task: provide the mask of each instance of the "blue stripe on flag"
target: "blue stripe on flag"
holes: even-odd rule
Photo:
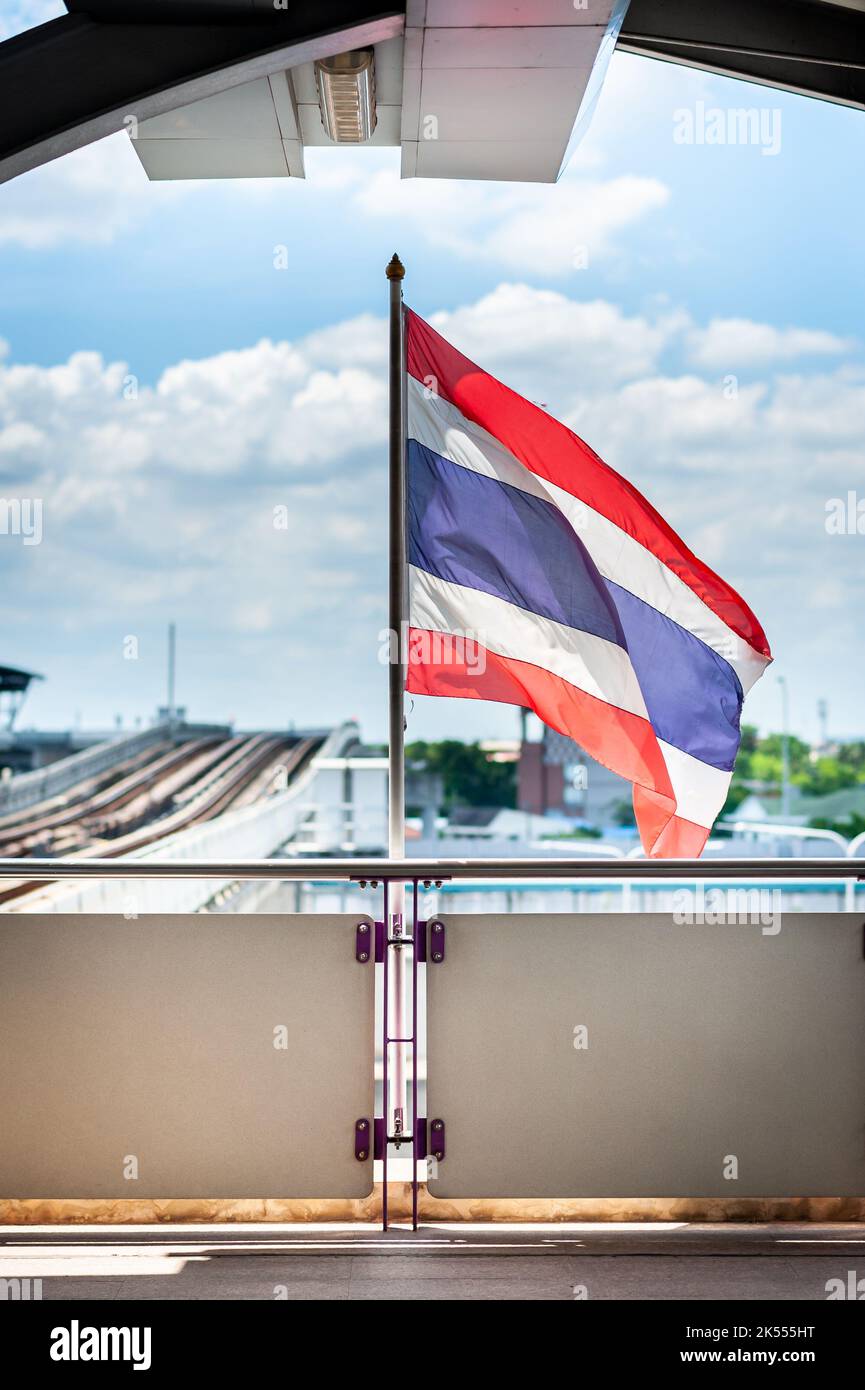
[[[732,771],[740,742],[739,722],[744,693],[737,675],[730,664],[691,633],[641,599],[607,579],[607,586],[616,605],[625,634],[627,647],[655,733],[663,740],[715,768]]]
[[[625,640],[614,606],[603,579],[572,527],[553,504],[456,465],[413,440],[408,440],[409,562],[444,580],[480,590],[568,626],[625,646]]]
[[[730,771],[738,749],[742,688],[732,667],[698,638],[642,600],[601,575],[572,527],[552,503],[448,461],[414,440],[408,441],[409,562],[446,581],[486,592],[529,611],[627,648],[654,728],[659,738],[712,766]]]

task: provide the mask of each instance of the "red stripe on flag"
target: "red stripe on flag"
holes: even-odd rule
[[[423,659],[424,651],[435,650],[434,642],[443,640],[442,634],[410,627],[408,635],[408,664],[406,689],[413,694],[454,698],[471,698],[511,704],[532,709],[545,724],[570,737],[602,765],[635,784],[635,806],[637,786],[650,790],[652,798],[646,813],[651,823],[652,844],[658,838],[661,807],[666,806],[666,822],[675,816],[676,805],[666,766],[650,722],[578,689],[566,680],[530,663],[501,656],[472,641],[469,648],[464,638],[444,637],[450,643],[447,663],[436,664]],[[647,852],[655,852],[643,837]]]
[[[668,799],[638,785],[633,786],[633,801],[635,814],[644,850],[650,857],[669,858],[699,858],[711,832],[706,828],[676,815],[671,816]]]
[[[608,519],[650,551],[700,597],[713,612],[756,651],[771,658],[767,639],[755,615],[737,592],[697,558],[634,486],[608,466],[571,430],[473,364],[412,311],[407,309],[407,369],[410,375],[454,405],[467,418],[485,429],[534,474],[564,489]]]

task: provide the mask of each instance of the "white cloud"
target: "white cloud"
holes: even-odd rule
[[[787,442],[815,451],[844,449],[855,450],[859,459],[858,476],[853,479],[860,485],[865,472],[863,453],[865,430],[865,369],[841,369],[831,374],[779,376],[773,399],[767,413],[772,426]],[[816,465],[819,453],[814,456]]]
[[[137,632],[155,617],[178,619],[212,661],[234,653],[219,678],[236,683],[240,668],[265,689],[277,671],[297,684],[308,719],[319,700],[322,720],[358,707],[377,686],[376,637],[384,616],[387,416],[384,321],[364,316],[291,342],[269,342],[176,364],[128,400],[126,366],[83,352],[54,367],[0,363],[0,492],[44,499],[44,542],[38,547],[0,545],[0,618],[9,637],[38,630],[50,657],[68,634]],[[443,332],[477,361],[572,425],[609,464],[635,483],[692,547],[751,602],[782,660],[819,660],[828,679],[844,680],[853,628],[865,602],[865,572],[854,539],[829,537],[824,528],[825,499],[861,485],[865,371],[853,363],[815,374],[767,375],[729,395],[721,381],[668,366],[695,326],[682,314],[663,306],[658,317],[629,316],[607,301],[578,302],[554,291],[504,284],[488,296],[434,319]],[[324,680],[336,653],[351,666],[351,686]],[[819,631],[802,633],[801,614],[820,608]]]
[[[715,460],[705,458],[704,450],[724,449],[724,441],[740,449],[744,440],[753,441],[768,390],[764,382],[743,387],[730,399],[717,384],[692,375],[647,377],[624,384],[616,396],[617,410],[610,411],[610,393],[584,400],[571,421],[579,432],[601,432],[614,451],[644,455],[640,471],[657,469],[659,458],[673,458],[676,468],[684,472],[703,471],[713,468]],[[645,443],[651,440],[653,452],[646,456]]]
[[[587,165],[598,162],[588,156],[577,160],[556,186],[399,178],[397,150],[332,151],[311,149],[307,153],[308,186],[290,189],[301,205],[314,192],[317,208],[331,208],[333,216],[364,222],[419,237],[464,259],[482,261],[503,269],[557,278],[592,266],[616,251],[621,235],[667,203],[670,190],[656,178],[628,175],[607,179],[587,175]],[[75,242],[107,245],[157,211],[165,199],[202,198],[215,187],[229,207],[240,199],[278,207],[286,192],[280,180],[149,182],[126,133],[120,132],[18,177],[6,185],[0,207],[0,245],[14,243],[37,251]]]
[[[545,403],[568,401],[592,387],[633,378],[653,371],[661,354],[678,327],[677,317],[664,313],[654,319],[627,315],[606,300],[576,301],[559,292],[517,284],[504,284],[472,305],[432,316],[437,329],[473,360],[502,375],[508,384]]]
[[[354,195],[353,204],[365,217],[407,227],[464,258],[485,260],[507,268],[549,277],[567,274],[611,253],[618,234],[666,204],[670,192],[658,179],[625,175],[605,181],[568,174],[556,185],[482,183],[439,180],[401,180],[394,168],[383,168],[365,180]]]
[[[531,270],[540,275],[559,275],[588,266],[609,253],[618,234],[665,205],[669,198],[669,190],[656,178],[625,176],[605,181],[564,181],[554,189],[530,185],[481,240],[478,254],[491,257],[508,268]]]
[[[150,184],[126,133],[120,132],[97,143],[75,151],[48,164],[23,174],[4,185],[0,207],[0,245],[16,243],[32,250],[47,249],[73,242],[101,245],[110,243],[144,216],[157,211],[162,201],[180,196],[183,185],[168,183]]]
[[[275,562],[297,565],[298,583],[286,616],[332,609],[358,584],[357,566],[370,551],[372,527],[368,506],[383,482],[387,424],[385,379],[364,364],[324,370],[322,335],[294,344],[263,341],[254,346],[167,368],[154,387],[142,386],[129,396],[126,363],[105,363],[96,353],[78,353],[58,366],[0,365],[0,474],[6,494],[41,496],[49,527],[32,578],[36,606],[70,614],[104,614],[126,607],[206,596],[200,618],[231,612],[235,626],[247,615],[249,632],[271,629],[271,586],[262,576]],[[307,589],[303,580],[335,544],[346,558],[333,564],[336,588],[321,583]],[[21,563],[22,555],[5,546],[0,561]],[[275,526],[275,507],[286,507],[287,525]],[[384,339],[384,323],[373,326]]]
[[[789,327],[783,329],[741,318],[715,318],[704,329],[695,329],[689,334],[688,345],[690,359],[696,366],[735,373],[737,369],[760,367],[804,357],[842,354],[852,348],[850,342],[826,331]]]
[[[14,455],[19,457],[31,452],[43,444],[45,438],[43,432],[27,421],[18,421],[0,431],[0,454]]]
[[[331,370],[345,366],[362,366],[371,370],[383,369],[387,359],[387,336],[382,321],[373,314],[365,313],[355,318],[309,334],[304,340],[304,354],[309,361]]]

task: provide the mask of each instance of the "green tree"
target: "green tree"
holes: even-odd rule
[[[429,772],[440,774],[443,780],[445,809],[449,810],[455,806],[516,807],[517,763],[496,761],[476,743],[466,743],[456,740],[443,740],[438,742],[417,741],[406,746],[406,758],[411,762],[423,765]]]
[[[865,833],[865,815],[853,812],[842,819],[833,819],[822,817],[815,817],[809,823],[813,828],[826,829],[839,833],[848,839],[852,839],[860,834]]]

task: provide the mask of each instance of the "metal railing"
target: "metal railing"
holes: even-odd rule
[[[841,858],[740,858],[724,860],[670,859],[665,860],[564,858],[360,858],[300,857],[293,859],[172,861],[107,859],[70,860],[38,858],[0,859],[0,878],[45,881],[92,879],[209,878],[240,881],[267,880],[313,880],[428,883],[489,878],[532,879],[776,879],[865,880],[865,859]]]
[[[865,859],[842,858],[693,860],[655,860],[595,858],[350,858],[298,857],[290,859],[204,860],[188,861],[0,859],[0,879],[26,878],[35,881],[99,879],[188,879],[350,882],[383,890],[382,920],[375,923],[375,938],[367,934],[360,961],[372,958],[382,966],[382,996],[378,1022],[382,1085],[381,1112],[374,1120],[375,1154],[381,1160],[383,1228],[388,1226],[389,1155],[392,1147],[409,1149],[412,1227],[418,1229],[419,1165],[427,1155],[427,1123],[419,1097],[419,1057],[422,1033],[419,1021],[418,966],[438,959],[435,932],[445,930],[438,918],[422,919],[418,890],[447,883],[503,879],[514,881],[643,881],[784,880],[845,882],[849,907],[858,882],[865,880]],[[409,901],[404,901],[403,884],[411,885]],[[410,956],[407,980],[405,954]]]

